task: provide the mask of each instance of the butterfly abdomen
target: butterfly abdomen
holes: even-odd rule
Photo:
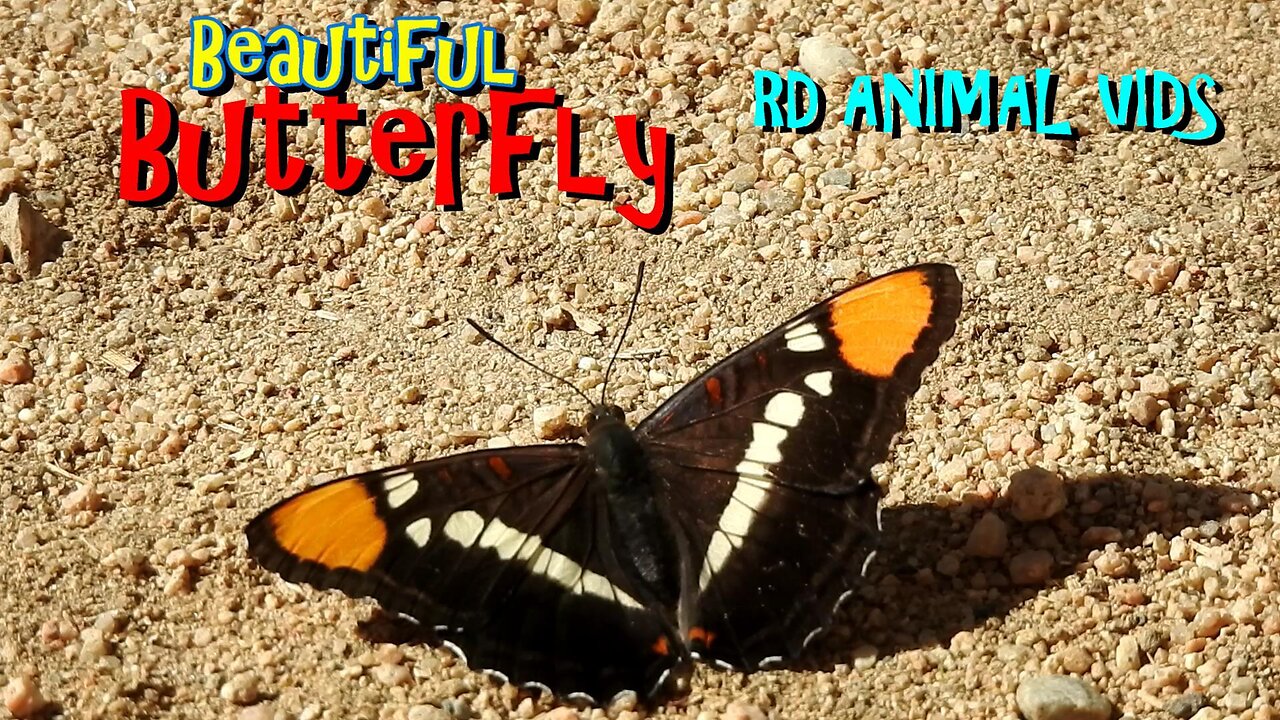
[[[587,445],[596,465],[596,476],[602,484],[610,518],[610,541],[631,566],[624,569],[643,585],[653,589],[656,596],[652,599],[661,603],[674,603],[679,596],[678,557],[671,531],[664,517],[658,510],[651,470],[645,450],[631,428],[621,419],[611,414],[595,414],[595,422],[590,423]]]

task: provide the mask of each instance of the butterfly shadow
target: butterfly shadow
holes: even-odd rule
[[[1169,540],[1194,527],[1224,537],[1230,534],[1226,519],[1264,512],[1276,499],[1253,494],[1231,486],[1188,481],[1161,475],[1084,475],[1066,481],[1067,507],[1045,522],[1018,522],[1004,498],[992,506],[907,504],[883,508],[883,532],[877,558],[806,665],[814,669],[828,669],[851,662],[858,646],[871,645],[881,657],[912,649],[946,646],[952,637],[1002,616],[1073,575],[1083,577],[1083,592],[1106,598],[1157,565],[1160,554],[1152,546],[1156,535]],[[975,526],[988,511],[997,514],[1006,526],[1008,543],[1001,557],[983,558],[971,554],[966,546]],[[1042,549],[1051,558],[1045,574],[1013,580],[1010,567],[1016,555]],[[1113,549],[1123,562],[1101,563],[1109,573],[1091,570],[1098,558]]]

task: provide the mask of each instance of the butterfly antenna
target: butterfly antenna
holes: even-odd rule
[[[580,389],[567,379],[537,365],[524,357],[498,339],[472,319],[465,320],[484,338],[507,352],[523,363],[556,380],[566,385],[587,402],[589,406],[593,405],[592,400]]]
[[[638,301],[644,275],[645,263],[641,261],[638,269],[635,286],[628,313],[622,332],[620,334],[604,376],[600,404],[604,404],[607,397],[608,383],[615,363],[631,324]]]

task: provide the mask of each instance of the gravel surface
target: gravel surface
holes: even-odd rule
[[[1181,3],[838,0],[470,3],[248,2],[6,0],[0,7],[0,203],[16,194],[66,235],[57,256],[30,278],[27,247],[0,268],[0,571],[0,688],[15,716],[398,719],[639,717],[640,707],[571,711],[494,684],[429,646],[374,644],[358,631],[372,604],[283,585],[251,564],[242,548],[244,523],[267,504],[326,477],[450,452],[558,435],[584,411],[568,393],[483,342],[462,320],[472,316],[536,361],[591,389],[623,320],[638,258],[652,263],[614,395],[636,421],[709,364],[819,298],[855,280],[921,260],[956,263],[968,294],[958,330],[910,406],[908,424],[878,475],[887,490],[886,543],[866,582],[805,670],[742,675],[701,668],[688,701],[652,713],[700,720],[776,718],[1006,718],[1054,710],[1044,692],[1136,718],[1275,719],[1280,698],[1280,253],[1280,134],[1274,124],[1280,4],[1190,0]],[[648,198],[616,150],[610,115],[634,111],[676,135],[675,221],[658,237],[635,230],[603,202],[564,197],[555,190],[553,145],[521,168],[522,199],[489,196],[486,146],[464,147],[465,210],[436,211],[431,178],[409,185],[382,176],[348,199],[315,180],[293,200],[264,191],[259,168],[242,202],[215,210],[179,198],[153,211],[121,204],[116,180],[121,88],[146,85],[176,102],[183,118],[215,126],[222,104],[186,90],[187,18],[196,11],[264,29],[286,22],[310,33],[361,10],[382,21],[426,7],[455,22],[487,21],[507,33],[507,50],[532,87],[556,87],[583,117],[583,169],[606,174],[631,198]],[[839,126],[850,76],[929,66],[1010,74],[1047,66],[1062,76],[1057,113],[1082,131],[1078,142],[1049,141],[1024,132],[883,135]],[[1094,78],[1139,67],[1212,75],[1225,89],[1210,99],[1227,126],[1222,143],[1196,148],[1160,134],[1109,129]],[[751,68],[782,69],[812,67],[830,96],[824,127],[806,137],[751,128]],[[353,90],[354,102],[422,111],[452,97],[430,84],[421,92]],[[320,148],[316,124],[298,133],[295,150],[314,160]],[[538,110],[525,125],[543,138],[555,133],[554,114]],[[260,88],[239,82],[224,99],[259,98]]]

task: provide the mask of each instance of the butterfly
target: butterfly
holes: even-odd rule
[[[376,599],[383,608],[425,625],[475,669],[574,701],[603,702],[629,691],[654,703],[686,692],[694,660],[746,671],[784,666],[814,643],[873,558],[879,531],[880,488],[869,474],[904,423],[907,403],[954,329],[961,303],[961,282],[952,266],[926,263],[867,280],[809,308],[723,360],[680,389],[633,429],[621,409],[602,400],[587,414],[585,442],[485,449],[353,475],[312,487],[265,510],[246,527],[249,554],[262,566],[289,581]]]

